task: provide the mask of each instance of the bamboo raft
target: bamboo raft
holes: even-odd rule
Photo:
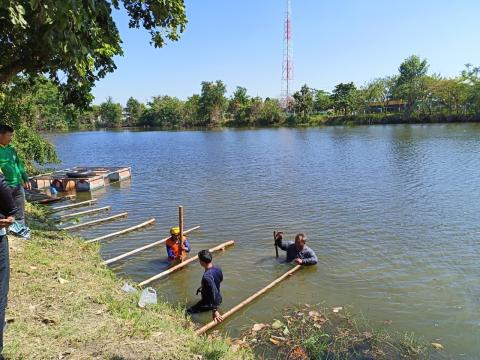
[[[112,183],[122,181],[131,178],[131,168],[126,166],[122,167],[94,167],[79,166],[34,176],[30,180],[35,189],[48,189],[53,185],[58,186],[61,192],[75,191],[82,192],[95,190],[107,186]]]

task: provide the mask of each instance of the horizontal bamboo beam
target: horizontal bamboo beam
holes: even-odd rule
[[[130,227],[113,233],[102,236],[89,240],[86,241],[86,243],[90,243],[95,242],[106,239],[121,235],[147,226],[155,222],[155,218],[153,218],[149,220],[135,226]]]
[[[94,214],[100,212],[105,211],[109,211],[111,210],[111,206],[104,206],[106,207],[94,208],[96,209],[87,210],[75,213],[67,214],[59,216],[61,217],[55,218],[56,221],[61,221],[79,216]]]
[[[301,265],[297,265],[283,275],[272,282],[268,285],[245,300],[236,306],[224,313],[222,316],[224,320],[242,308],[247,305],[266,292],[286,278],[301,268]],[[214,327],[219,323],[214,320],[197,330],[196,331],[197,334],[200,335],[204,333]]]
[[[170,237],[167,237],[163,239],[158,241],[141,247],[128,252],[115,257],[104,261],[103,264],[107,265],[125,258],[135,254],[166,242]],[[184,231],[184,235],[185,235],[191,232],[200,228],[200,226],[196,226],[186,231]]]
[[[91,199],[93,200],[89,200],[62,206],[53,207],[48,211],[51,213],[67,210],[73,208],[85,206],[92,205],[98,202],[98,199]]]
[[[198,255],[195,256],[184,261],[174,266],[169,269],[158,274],[140,283],[139,286],[143,286],[154,281],[164,277],[168,275],[198,259]],[[234,240],[230,240],[217,246],[208,250],[211,252],[215,252],[220,250],[224,250],[228,246],[234,245],[235,241]]]
[[[103,223],[109,221],[128,216],[128,212],[124,212],[124,213],[117,214],[109,217],[99,219],[81,223],[61,228],[61,230],[74,230],[82,227]]]
[[[65,200],[71,200],[75,198],[75,195],[65,195],[67,196],[59,197],[53,197],[37,201],[33,201],[35,202],[43,205],[48,204],[53,202],[57,202]]]

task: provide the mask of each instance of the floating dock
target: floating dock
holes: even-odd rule
[[[33,187],[40,190],[55,187],[60,192],[67,192],[72,191],[83,192],[95,190],[107,186],[111,183],[122,181],[131,178],[131,167],[85,167],[81,166],[57,171],[32,177],[31,180]]]

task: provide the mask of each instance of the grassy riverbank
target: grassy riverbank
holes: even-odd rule
[[[250,355],[242,351],[237,352],[222,338],[197,337],[193,330],[193,324],[183,316],[183,310],[175,308],[160,299],[159,305],[144,309],[137,308],[138,295],[129,295],[120,290],[123,282],[102,264],[97,245],[87,245],[80,239],[69,236],[66,232],[54,231],[51,224],[42,224],[40,220],[46,216],[38,209],[30,209],[29,224],[34,228],[32,241],[25,241],[10,237],[11,274],[9,304],[7,314],[8,326],[5,336],[6,347],[3,354],[9,359],[198,359],[250,359]]]
[[[480,115],[438,114],[431,115],[421,114],[413,114],[409,115],[405,114],[368,114],[364,115],[331,116],[321,115],[311,116],[305,126],[324,126],[347,125],[376,125],[399,124],[418,124],[451,123],[463,123],[480,122]]]

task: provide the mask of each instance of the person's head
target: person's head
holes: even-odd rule
[[[170,234],[172,239],[174,240],[178,240],[180,237],[179,238],[180,232],[180,228],[178,227],[172,227],[170,230]]]
[[[306,235],[302,233],[298,233],[295,237],[295,245],[298,250],[302,250],[303,249],[305,245],[307,240],[307,236]]]
[[[6,146],[7,145],[11,142],[13,136],[14,130],[11,126],[4,124],[0,124],[0,145]]]
[[[202,267],[207,268],[212,262],[212,255],[210,251],[208,250],[201,250],[198,254],[198,259],[199,257],[200,264]]]

